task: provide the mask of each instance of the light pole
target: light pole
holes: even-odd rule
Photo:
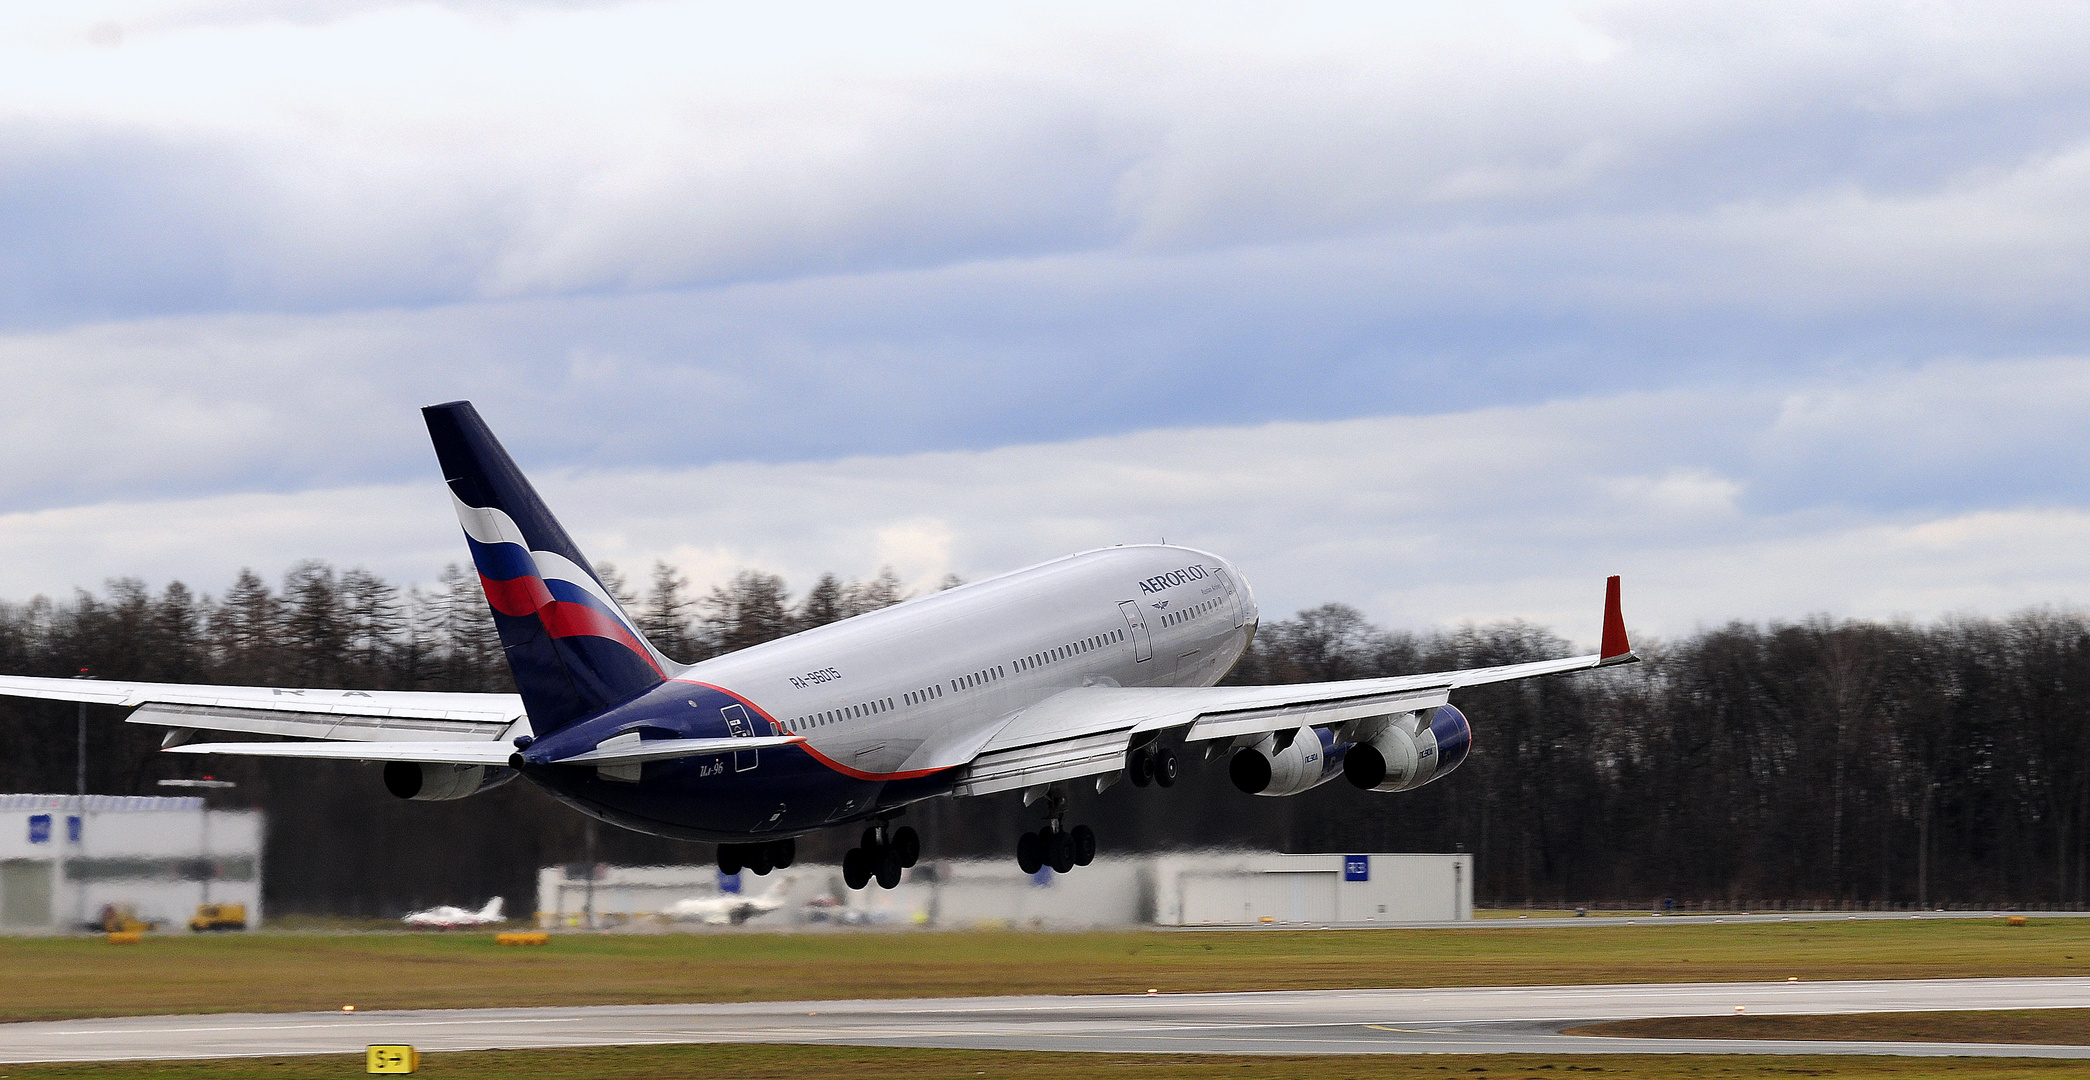
[[[77,716],[76,791],[76,795],[84,796],[86,792],[87,746],[87,704],[84,700],[78,703]],[[89,668],[82,667],[74,678],[87,679],[92,678]]]

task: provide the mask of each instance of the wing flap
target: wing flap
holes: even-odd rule
[[[1365,717],[1390,715],[1434,708],[1448,702],[1448,688],[1436,687],[1412,690],[1375,693],[1344,699],[1302,701],[1288,704],[1200,714],[1183,735],[1184,741],[1191,742],[1233,738],[1304,726],[1327,726]]]
[[[186,754],[231,754],[245,756],[311,759],[470,765],[506,765],[516,749],[504,742],[487,740],[452,741],[373,742],[369,741],[229,743],[195,743],[167,748],[164,752]]]
[[[318,739],[365,741],[453,741],[471,739],[499,740],[509,727],[507,720],[474,720],[343,713],[316,713],[224,706],[147,703],[126,718],[130,723]]]

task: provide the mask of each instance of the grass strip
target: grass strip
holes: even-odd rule
[[[2041,1009],[2037,1010],[1796,1015],[1668,1017],[1607,1022],[1570,1029],[1570,1034],[1657,1038],[1870,1041],[2090,1045],[2090,1009]]]
[[[817,933],[562,934],[543,947],[502,948],[489,933],[406,935],[172,935],[116,946],[97,938],[0,938],[0,1020],[176,1013],[480,1007],[1030,994],[1072,994],[1555,984],[2090,975],[2090,919],[2034,919],[2027,926],[2009,927],[1999,920],[1563,927],[1474,926],[1432,930],[1044,933],[998,931]]]
[[[2079,1080],[2090,1076],[2090,1062],[2035,1059],[1740,1055],[1415,1055],[1234,1056],[708,1045],[424,1054],[419,1076],[487,1080],[650,1080],[658,1077],[725,1076],[755,1080],[934,1080],[1065,1080],[1068,1076],[1179,1080],[1441,1080],[1453,1077],[1547,1080],[1591,1074],[1622,1080],[1783,1080],[1803,1076],[1853,1077],[1862,1080]],[[11,1080],[315,1080],[364,1074],[362,1058],[331,1056],[47,1065],[0,1065],[0,1075]]]

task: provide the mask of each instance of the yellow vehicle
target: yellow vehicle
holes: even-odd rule
[[[104,906],[97,921],[89,925],[94,929],[111,933],[141,933],[155,929],[158,924],[138,918],[132,905],[127,903],[111,903]]]
[[[242,931],[248,928],[244,904],[203,904],[198,906],[194,915],[187,925],[192,932],[218,931]]]

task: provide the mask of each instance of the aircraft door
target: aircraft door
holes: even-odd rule
[[[743,705],[736,704],[722,708],[721,714],[727,726],[730,738],[747,738],[755,736],[754,728]],[[759,766],[759,750],[735,751],[733,765],[735,772],[751,771]]]
[[[1151,640],[1143,614],[1137,601],[1120,602],[1120,609],[1128,625],[1134,646],[1136,663],[1150,660],[1153,654]]]
[[[1237,590],[1228,572],[1222,569],[1213,571],[1225,591],[1232,615],[1233,627],[1239,630],[1245,623],[1243,607]]]

